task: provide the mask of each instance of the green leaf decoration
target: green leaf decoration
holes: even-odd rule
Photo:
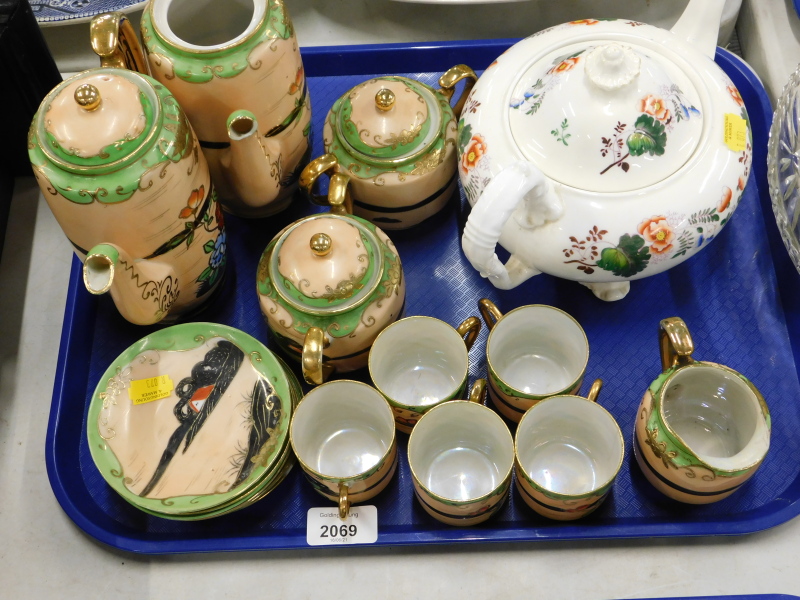
[[[459,123],[458,144],[460,154],[463,153],[467,145],[472,137],[471,128],[471,124],[464,125],[464,119],[461,119]]]
[[[640,156],[646,153],[652,156],[660,156],[664,154],[667,138],[664,125],[649,115],[643,114],[635,121],[635,131],[626,140],[629,151],[632,156]]]
[[[204,244],[203,248],[205,253],[209,253],[213,251],[215,246],[215,242],[213,240],[209,240]]]
[[[620,238],[618,246],[610,248],[605,248],[601,253],[600,259],[596,262],[598,267],[611,272],[615,275],[623,277],[630,277],[640,272],[646,268],[650,257],[650,252],[641,236],[624,234]]]
[[[202,282],[209,278],[213,273],[212,267],[208,267],[198,276],[197,280],[198,282]]]

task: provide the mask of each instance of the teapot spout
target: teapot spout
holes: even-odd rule
[[[154,260],[135,260],[121,248],[112,244],[104,243],[91,248],[84,262],[83,275],[85,287],[91,293],[97,295],[109,292],[117,308],[123,317],[132,323],[140,325],[149,325],[161,321],[167,314],[179,295],[178,279],[174,269],[170,265]]]
[[[247,206],[265,215],[263,208],[276,199],[280,190],[281,169],[281,153],[277,143],[259,134],[257,121],[254,114],[244,109],[232,113],[228,118],[227,125],[230,142],[230,151],[226,157],[229,164],[226,165],[228,178],[236,196]]]
[[[691,0],[676,23],[672,28],[671,32],[687,41],[713,60],[716,50],[720,23],[726,0]]]

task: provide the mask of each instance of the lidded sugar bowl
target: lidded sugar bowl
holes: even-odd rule
[[[728,76],[714,63],[718,24],[724,0],[692,0],[671,32],[627,19],[584,19],[549,28],[514,45],[486,69],[468,97],[459,126],[459,173],[472,210],[463,237],[463,250],[473,266],[499,288],[510,289],[541,272],[583,283],[603,300],[616,300],[627,294],[631,280],[657,274],[683,262],[707,245],[730,219],[741,198],[749,175],[752,155],[750,126],[743,100]],[[512,255],[504,265],[494,252],[498,242]]]
[[[316,203],[338,206],[352,195],[355,214],[389,230],[411,227],[441,210],[452,196],[456,186],[456,163],[455,154],[456,120],[464,100],[477,77],[467,65],[458,65],[448,70],[439,80],[441,89],[436,90],[419,81],[399,76],[387,76],[370,79],[352,88],[335,102],[327,116],[323,132],[326,154],[312,161],[301,174],[300,185]],[[331,176],[327,198],[313,193],[314,183],[324,172]],[[466,78],[465,86],[454,108],[450,104],[457,83]]]
[[[122,316],[135,324],[152,324],[164,319],[171,320],[199,306],[220,283],[226,262],[226,237],[209,170],[189,122],[170,91],[147,76],[122,69],[100,68],[86,71],[62,82],[45,97],[29,129],[28,150],[33,170],[43,194],[60,225],[84,265],[84,284],[93,295],[109,292]]]
[[[328,213],[320,213],[298,220],[285,228],[268,244],[259,262],[257,273],[257,289],[261,308],[274,339],[287,354],[302,361],[303,375],[309,383],[320,384],[335,371],[346,372],[367,366],[370,346],[381,331],[400,317],[404,307],[405,285],[400,259],[392,242],[380,228],[358,217]]]

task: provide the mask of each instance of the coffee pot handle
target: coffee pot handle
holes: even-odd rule
[[[441,88],[439,92],[443,95],[450,101],[455,92],[455,88],[458,82],[466,79],[465,85],[459,98],[456,103],[452,108],[454,113],[458,119],[468,96],[477,81],[478,78],[474,71],[468,66],[463,64],[459,64],[447,70],[439,79],[439,84]]]
[[[685,322],[680,317],[671,317],[661,320],[659,330],[659,342],[662,370],[666,371],[675,366],[682,366],[694,362],[692,355],[694,348],[692,338]]]
[[[93,51],[100,57],[101,67],[109,67],[133,70],[148,75],[150,74],[146,57],[132,25],[126,15],[120,12],[112,12],[95,16],[92,20],[90,26],[90,38]]]

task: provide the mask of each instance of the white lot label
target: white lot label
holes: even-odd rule
[[[310,508],[307,514],[307,543],[313,546],[351,544],[369,544],[377,541],[378,531],[377,510],[376,506],[364,506],[360,505],[351,507],[348,516],[345,520],[340,519],[338,513],[338,507],[332,507]]]

